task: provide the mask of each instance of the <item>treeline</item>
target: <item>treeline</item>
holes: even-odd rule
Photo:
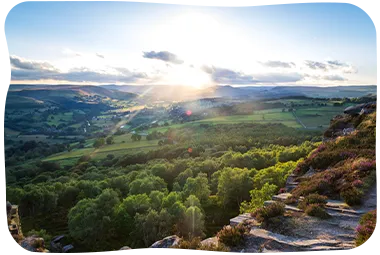
[[[20,142],[10,147],[5,150],[5,159],[6,166],[11,166],[28,160],[33,159],[44,157],[64,151],[68,148],[69,144],[59,143],[55,144],[51,144],[43,142],[38,142],[31,140],[32,141]]]

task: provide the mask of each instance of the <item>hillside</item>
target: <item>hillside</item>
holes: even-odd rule
[[[354,247],[359,242],[355,228],[364,213],[374,208],[376,195],[374,188],[376,104],[367,98],[321,100],[302,97],[262,100],[258,104],[262,109],[253,108],[255,103],[243,103],[229,106],[221,105],[220,112],[227,114],[212,118],[200,110],[202,118],[197,119],[196,105],[217,106],[222,100],[201,100],[168,107],[176,121],[182,108],[194,110],[185,116],[193,121],[154,122],[167,114],[162,106],[142,110],[134,114],[123,112],[118,116],[110,111],[102,112],[97,104],[107,103],[111,107],[130,110],[131,102],[115,105],[117,101],[85,94],[88,88],[84,87],[72,98],[98,107],[96,113],[82,110],[38,109],[33,113],[28,110],[25,115],[19,110],[7,113],[7,129],[25,121],[23,116],[35,117],[33,125],[47,124],[46,131],[58,136],[16,135],[6,151],[7,200],[18,205],[24,234],[33,235],[67,236],[77,252],[114,250],[127,246],[132,248],[155,247],[171,247],[213,250],[251,251],[282,251],[344,249]],[[121,121],[114,116],[128,119],[130,114],[134,121],[150,124],[145,128],[129,131],[119,130],[111,135],[105,130],[111,130],[107,123]],[[296,116],[308,125],[320,125],[316,128],[295,128],[287,122]],[[57,130],[75,130],[75,126],[88,136],[74,137]],[[321,125],[340,112],[332,121],[327,130]],[[364,232],[361,240],[366,240],[368,233]],[[272,104],[276,109],[265,109]],[[320,118],[312,124],[312,118]]]
[[[77,86],[63,85],[47,86],[39,85],[24,87],[23,86],[11,85],[7,91],[7,96],[17,96],[34,98],[40,100],[50,100],[53,98],[64,98],[71,99],[75,97],[84,96],[94,96],[107,97],[113,99],[130,99],[135,97],[136,95],[132,93],[116,91],[103,88],[99,86]]]
[[[141,86],[127,85],[106,85],[102,87],[107,89],[133,93],[155,98],[157,100],[179,100],[209,97],[240,98],[262,99],[269,98],[277,98],[293,96],[302,96],[320,98],[341,98],[345,97],[349,98],[365,96],[369,94],[376,95],[376,86],[338,86],[334,87],[300,86],[294,87],[296,86],[252,86],[236,87],[228,85],[222,86],[212,86],[204,88],[199,88],[183,86],[163,85],[157,86],[139,85]]]
[[[288,177],[284,188],[281,188],[278,194],[264,202],[264,206],[255,209],[231,219],[229,225],[220,230],[216,236],[208,238],[202,241],[200,239],[189,242],[174,236],[166,238],[157,242],[151,246],[242,252],[282,252],[334,250],[351,249],[363,243],[372,235],[376,222],[376,172],[375,149],[376,104],[361,105],[360,114],[356,113],[339,115],[331,120],[330,128],[326,132],[325,142],[303,159]],[[252,203],[257,200],[258,192],[251,193]]]

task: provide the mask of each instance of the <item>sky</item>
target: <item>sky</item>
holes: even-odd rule
[[[14,7],[6,18],[5,29],[11,64],[11,84],[81,84],[184,85],[200,88],[217,85],[245,86],[254,85],[317,85],[321,86],[342,85],[376,85],[376,32],[373,22],[363,10],[351,4],[315,3],[244,7],[203,7],[180,5],[118,2],[25,2]]]

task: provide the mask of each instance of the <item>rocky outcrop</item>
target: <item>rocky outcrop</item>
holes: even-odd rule
[[[353,115],[357,115],[368,114],[374,112],[376,109],[376,102],[368,102],[370,103],[366,103],[353,106],[347,107],[344,111],[345,114]]]
[[[10,233],[15,240],[20,246],[29,251],[36,252],[49,252],[45,247],[45,243],[43,238],[34,235],[26,237],[24,237],[21,228],[21,224],[17,205],[12,205],[8,200],[6,205],[7,209],[7,213],[8,227]]]
[[[156,242],[149,247],[151,248],[170,248],[171,246],[178,245],[181,239],[177,235],[173,235],[171,236],[165,237],[165,238]]]
[[[27,237],[20,241],[20,246],[29,251],[34,252],[48,252],[48,251],[45,247],[44,239],[40,237],[34,235],[32,236]]]
[[[344,202],[339,200],[328,200],[325,209],[331,217],[328,219],[320,219],[306,215],[302,210],[297,207],[298,201],[302,201],[303,197],[299,198],[295,205],[286,205],[285,209],[286,211],[282,224],[286,225],[290,231],[285,233],[279,233],[263,228],[250,213],[241,214],[230,220],[230,225],[236,225],[241,223],[248,224],[251,229],[246,238],[244,247],[240,247],[233,250],[239,252],[284,252],[307,251],[336,250],[351,249],[355,247],[356,230],[361,216],[367,212],[376,208],[376,186],[369,191],[363,204],[359,207],[351,207]],[[272,197],[272,200],[267,201],[263,204],[268,205],[275,202],[284,202],[293,195],[290,193],[282,193]],[[287,184],[294,183],[294,176],[290,175]],[[208,240],[214,240],[210,238]]]

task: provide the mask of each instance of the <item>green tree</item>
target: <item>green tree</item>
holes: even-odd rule
[[[110,136],[106,138],[106,143],[109,145],[114,143],[114,139],[113,136]]]
[[[184,197],[188,197],[191,195],[195,195],[201,202],[202,203],[206,203],[209,196],[211,192],[210,191],[208,183],[208,179],[206,174],[200,173],[194,178],[189,178],[187,179],[185,184],[183,190]]]
[[[119,204],[119,199],[116,192],[106,188],[99,196],[94,199],[85,199],[81,200],[69,211],[68,218],[68,225],[70,234],[76,241],[85,245],[91,250],[104,249],[107,242],[112,238],[114,231],[114,227],[111,220],[114,216],[115,206]]]
[[[195,237],[204,237],[204,215],[201,209],[196,206],[192,206],[188,208],[187,208],[184,215],[184,219],[179,229],[180,233],[187,239],[191,239]]]
[[[105,144],[105,140],[104,138],[100,138],[98,139],[93,143],[93,147],[98,148],[104,145]]]
[[[273,184],[265,183],[261,189],[254,189],[250,191],[251,200],[248,202],[244,201],[241,205],[240,208],[240,212],[243,213],[249,212],[253,212],[258,208],[263,206],[264,202],[271,199],[273,195],[275,195],[278,188],[277,186]]]
[[[149,195],[151,191],[166,191],[166,184],[165,182],[162,178],[155,176],[150,175],[143,178],[140,178],[136,179],[129,184],[130,189],[129,194],[133,195],[134,194],[142,194],[144,193]]]
[[[221,173],[218,183],[218,190],[217,195],[220,199],[225,207],[239,208],[241,202],[249,199],[249,192],[253,187],[253,183],[250,174],[249,170],[245,168],[244,169],[238,168],[224,168]]]

